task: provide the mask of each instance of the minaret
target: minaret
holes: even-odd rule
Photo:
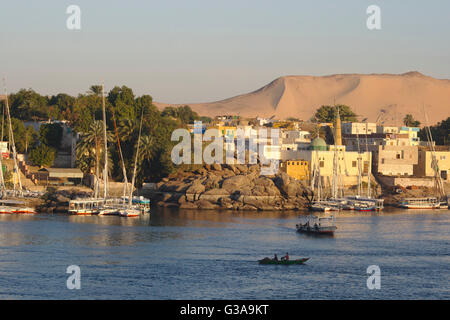
[[[336,124],[335,133],[336,141],[335,145],[341,146],[342,144],[341,124],[340,114],[339,111],[339,106],[337,106],[337,111]]]

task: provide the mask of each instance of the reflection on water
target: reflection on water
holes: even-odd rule
[[[382,299],[403,298],[450,298],[448,287],[450,280],[450,212],[435,210],[409,211],[390,209],[375,213],[344,212],[335,214],[338,228],[334,237],[315,237],[295,232],[295,225],[305,212],[231,212],[164,209],[153,209],[152,214],[135,218],[107,216],[32,215],[0,215],[0,298],[55,298],[118,299],[125,298],[148,299],[299,299],[327,298],[340,299],[378,298]],[[289,268],[281,266],[259,266],[256,261],[266,256],[281,255],[288,251],[292,258],[311,257],[306,265]],[[73,263],[81,266],[84,277],[81,291],[76,293],[65,289],[65,268]],[[369,291],[366,287],[366,267],[372,264],[378,264],[383,272],[382,291]]]

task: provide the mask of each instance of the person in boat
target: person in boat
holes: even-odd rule
[[[284,255],[284,260],[289,261],[289,256],[287,252],[286,253],[285,257]]]
[[[274,254],[274,259],[272,260],[277,261],[278,261],[278,259],[277,254]]]

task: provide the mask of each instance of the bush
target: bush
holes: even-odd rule
[[[41,144],[41,145],[37,147],[32,150],[31,151],[29,155],[29,160],[30,160],[32,164],[42,167],[43,166],[50,166],[53,164],[55,157],[55,150],[52,148],[44,144]]]

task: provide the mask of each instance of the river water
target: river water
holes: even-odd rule
[[[0,215],[0,299],[450,299],[450,210],[409,211],[395,210],[369,214],[352,213],[336,214],[337,229],[335,237],[315,237],[297,233],[294,228],[302,212],[280,213],[276,212],[254,213],[153,209],[151,216],[136,218],[104,217],[95,216],[85,217],[62,215]],[[257,260],[275,254],[284,255],[287,250],[291,258],[311,257],[305,265],[258,265]],[[66,268],[75,264],[81,269],[80,290],[69,290],[66,285],[67,277]],[[366,269],[371,265],[378,265],[381,271],[381,289],[369,290],[366,283],[369,276]]]

